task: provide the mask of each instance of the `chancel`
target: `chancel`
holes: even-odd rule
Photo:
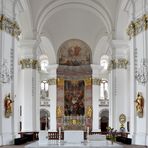
[[[148,90],[148,50],[148,0],[43,0],[0,0],[0,101],[0,146],[10,145],[11,148],[14,145],[22,145],[26,147],[107,147],[124,147],[125,143],[131,146],[148,146]]]

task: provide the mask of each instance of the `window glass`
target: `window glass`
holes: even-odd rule
[[[103,99],[108,99],[108,81],[106,80],[102,80],[100,86],[100,98]]]

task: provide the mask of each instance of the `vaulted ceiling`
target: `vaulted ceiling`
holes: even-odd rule
[[[50,41],[53,47],[56,56],[59,48],[62,43],[67,40],[72,39],[79,39],[87,43],[90,47],[92,51],[92,55],[95,53],[96,47],[100,39],[104,36],[106,36],[111,33],[115,31],[117,19],[117,17],[121,0],[27,0],[29,7],[31,16],[30,19],[32,22],[32,29],[34,33],[40,35],[38,36],[43,36],[47,37]]]

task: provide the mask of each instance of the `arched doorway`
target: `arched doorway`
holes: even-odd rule
[[[101,132],[107,132],[106,126],[107,128],[109,124],[109,113],[108,109],[102,109],[100,112],[100,116],[99,114],[100,118],[100,126]]]
[[[41,109],[40,112],[40,130],[48,130],[49,128],[49,119],[50,115],[48,110],[44,109]]]

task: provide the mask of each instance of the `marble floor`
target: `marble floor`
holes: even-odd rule
[[[75,147],[84,148],[82,147],[88,148],[86,147],[91,148],[91,147],[94,148],[105,148],[109,147],[118,148],[123,148],[123,145],[120,145],[116,143],[113,143],[113,144],[109,141],[92,141],[86,142],[86,141],[79,143],[74,143],[66,142],[62,141],[60,142],[56,140],[50,140],[47,142],[45,141],[44,143],[43,141],[41,142],[37,141],[33,143],[26,145],[25,148],[59,148],[57,147],[66,148],[64,147],[69,148],[77,148]]]

